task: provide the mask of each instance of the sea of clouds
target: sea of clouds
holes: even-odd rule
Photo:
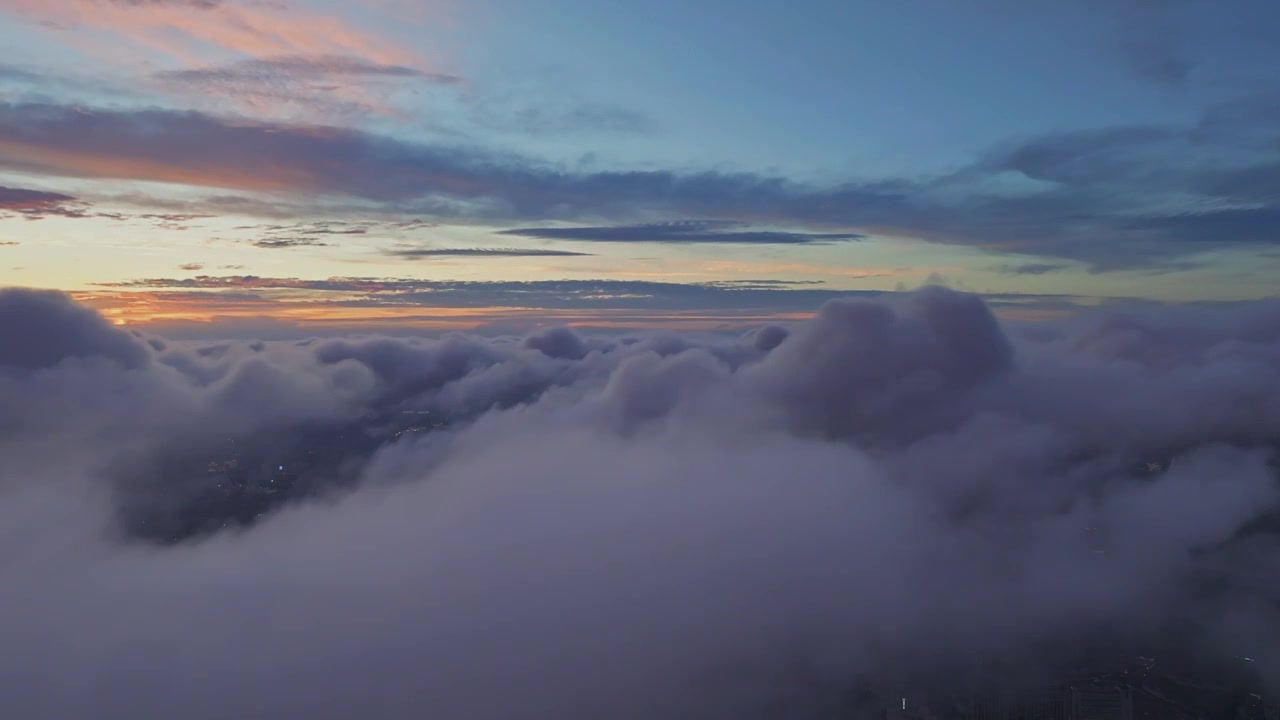
[[[931,288],[882,300],[831,301],[812,320],[731,337],[655,333],[619,339],[554,328],[525,337],[319,338],[303,342],[175,342],[118,328],[59,293],[0,290],[0,716],[20,718],[448,718],[452,719],[821,717],[856,688],[976,683],[988,671],[1033,681],[1093,652],[1123,654],[1158,646],[1202,658],[1253,657],[1260,676],[1280,676],[1280,578],[1276,534],[1249,531],[1280,508],[1280,482],[1268,456],[1280,443],[1280,303],[1102,313],[1052,326],[1003,327],[978,296]],[[348,468],[355,481],[286,507],[255,524],[165,545],[130,534],[124,509],[184,491],[180,480],[154,472],[160,458],[207,451],[213,437],[252,436],[285,443],[309,426],[419,408],[453,420],[440,431],[407,435]],[[1177,456],[1167,473],[1134,472],[1147,461]]]

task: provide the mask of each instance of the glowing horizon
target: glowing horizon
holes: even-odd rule
[[[1277,158],[1270,86],[1237,79],[1251,66],[1236,50],[1280,55],[1223,27],[1209,7],[1035,8],[1015,17],[986,8],[931,8],[929,14],[870,2],[822,3],[801,16],[726,3],[669,9],[680,21],[658,23],[635,3],[600,9],[578,0],[548,0],[535,8],[508,0],[347,3],[313,0],[260,3],[243,0],[0,0],[0,38],[14,49],[0,71],[0,285],[87,292],[163,278],[175,287],[197,278],[409,278],[439,283],[654,282],[647,307],[589,301],[575,309],[605,321],[610,312],[648,312],[654,325],[667,324],[671,310],[721,317],[734,309],[763,318],[815,310],[816,293],[886,292],[938,283],[994,297],[1049,299],[1038,313],[1059,313],[1064,302],[1235,302],[1273,296],[1280,262],[1274,221],[1280,213],[1266,170]],[[271,300],[258,309],[315,322],[325,306],[338,319],[413,320],[416,311],[397,307],[359,313],[332,305],[295,306]],[[154,316],[203,322],[232,301],[218,289]],[[1239,10],[1256,28],[1280,28],[1280,12],[1257,0]],[[727,50],[751,48],[766,35],[782,55],[719,52],[703,41],[713,25]],[[702,287],[758,282],[740,309]],[[549,295],[534,309],[549,316],[575,316]],[[1106,53],[1085,43],[1054,45],[1061,36],[1106,38]],[[1030,57],[1020,38],[1037,38],[1053,51]],[[518,301],[470,298],[489,307],[522,312]],[[1005,70],[996,77],[969,49],[976,47]]]

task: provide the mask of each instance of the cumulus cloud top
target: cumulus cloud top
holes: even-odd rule
[[[77,357],[85,358],[98,357],[116,362],[126,367],[135,367],[146,363],[149,357],[137,340],[127,333],[113,327],[92,310],[69,303],[61,293],[13,289],[0,289],[0,336],[7,340],[0,348],[0,366],[31,370],[53,366],[68,358]]]

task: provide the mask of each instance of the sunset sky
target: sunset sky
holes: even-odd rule
[[[536,323],[713,328],[803,316],[832,296],[942,284],[986,294],[999,314],[1033,319],[1099,303],[1233,301],[1272,296],[1280,284],[1280,44],[1280,5],[1271,0],[894,0],[812,0],[804,13],[781,1],[403,0],[0,0],[0,284],[68,290],[122,324],[161,327],[221,320],[229,327],[514,327]]]

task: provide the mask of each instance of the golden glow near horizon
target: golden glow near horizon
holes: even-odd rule
[[[705,330],[799,320],[811,317],[813,312],[722,312],[691,310],[652,311],[648,310],[583,310],[504,306],[449,308],[406,306],[355,307],[336,305],[331,301],[286,299],[252,303],[203,297],[196,301],[185,298],[183,292],[149,291],[124,292],[76,292],[72,297],[98,311],[113,324],[141,329],[158,328],[174,325],[211,325],[219,322],[268,320],[300,328],[357,329],[361,326],[399,326],[423,330],[469,330],[496,323],[541,324],[619,328],[663,327],[672,329]]]
[[[474,297],[457,307],[438,307],[439,302],[419,303],[379,287],[380,278],[412,278],[426,283],[555,281],[616,283],[621,293],[628,282],[676,284],[671,289],[704,283],[781,282],[777,290],[884,291],[917,287],[938,277],[962,289],[988,293],[1059,292],[1087,297],[1125,296],[1132,275],[1065,272],[1040,279],[993,272],[991,257],[979,251],[913,242],[867,240],[853,245],[762,249],[752,257],[726,257],[718,247],[659,247],[560,241],[537,243],[533,248],[578,253],[583,255],[481,258],[440,256],[409,260],[393,255],[400,248],[493,247],[493,235],[486,229],[461,226],[425,227],[410,237],[371,226],[370,232],[339,236],[319,235],[321,246],[273,249],[254,246],[268,222],[244,216],[166,221],[182,228],[121,223],[102,225],[96,243],[79,243],[79,219],[51,218],[37,222],[12,221],[2,226],[0,254],[13,264],[0,266],[0,284],[66,288],[117,325],[145,328],[212,324],[226,320],[268,320],[300,327],[407,326],[421,329],[462,330],[503,322],[630,327],[654,326],[700,330],[776,322],[808,316],[821,302],[804,307],[744,307],[733,310],[688,306],[670,310],[662,301],[647,309],[628,302],[612,308],[598,302],[575,309],[521,302],[519,298]],[[1237,299],[1266,293],[1266,280],[1232,271],[1217,276],[1203,270],[1196,294],[1214,299]],[[1176,301],[1191,299],[1176,273],[1166,278],[1145,278],[1147,298]],[[1006,319],[1043,320],[1068,314],[1070,308],[1004,304],[996,312]],[[354,291],[306,289],[329,278],[363,278]],[[128,287],[129,283],[150,278],[168,279],[169,287]],[[203,277],[226,281],[226,286],[182,286]],[[1231,268],[1236,261],[1226,256],[1224,267]]]
[[[282,293],[271,299],[245,300],[215,292],[193,295],[182,291],[135,290],[120,292],[74,292],[71,297],[97,310],[114,325],[159,332],[175,326],[212,326],[219,323],[264,322],[305,330],[326,331],[358,331],[361,327],[398,328],[432,331],[467,331],[493,325],[533,327],[550,324],[567,326],[625,329],[662,328],[674,330],[712,331],[797,321],[812,317],[816,309],[803,311],[745,311],[622,309],[574,309],[498,305],[479,307],[434,307],[414,305],[350,305],[339,299],[307,297],[297,293]],[[992,308],[1000,319],[1018,321],[1048,321],[1071,315],[1071,307],[1041,307],[1031,300],[1024,304],[1010,303]]]

